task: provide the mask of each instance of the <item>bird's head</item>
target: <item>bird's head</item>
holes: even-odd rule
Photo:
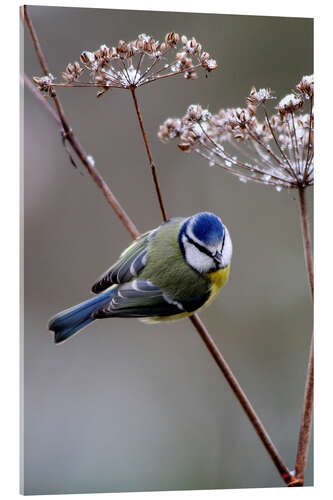
[[[201,212],[186,219],[181,226],[179,234],[179,244],[185,259],[190,266],[200,273],[210,273],[226,267],[230,264],[232,255],[232,242],[228,230],[219,217],[212,213],[206,212]]]

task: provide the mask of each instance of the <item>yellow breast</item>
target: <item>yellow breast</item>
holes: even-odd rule
[[[206,304],[207,305],[214,299],[222,286],[227,282],[229,275],[230,269],[230,265],[225,268],[211,273],[206,274],[211,283],[211,294]]]

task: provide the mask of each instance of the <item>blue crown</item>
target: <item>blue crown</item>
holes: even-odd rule
[[[224,227],[219,217],[212,213],[207,212],[203,212],[193,216],[195,222],[191,228],[194,235],[197,239],[201,241],[206,245],[210,246],[215,245],[221,241],[222,241],[224,234]]]

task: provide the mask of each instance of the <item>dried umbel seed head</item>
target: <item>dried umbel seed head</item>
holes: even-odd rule
[[[184,78],[189,80],[190,79],[197,79],[198,77],[198,76],[197,72],[191,71],[186,71],[184,74]]]
[[[200,43],[198,43],[194,37],[190,40],[188,40],[186,36],[183,36],[182,39],[183,46],[183,50],[189,55],[193,56],[194,55],[200,55],[201,53],[202,47]]]
[[[183,130],[181,120],[177,118],[169,118],[159,127],[158,136],[162,141],[167,141],[171,139],[173,139],[180,136]]]
[[[52,89],[52,84],[54,80],[54,76],[50,73],[46,76],[38,77],[33,77],[33,81],[37,84],[41,92],[50,93]]]
[[[177,138],[179,139],[178,148],[185,152],[195,152],[207,160],[210,166],[220,167],[236,176],[243,182],[249,180],[274,186],[278,192],[283,188],[304,188],[313,184],[313,128],[314,124],[313,105],[313,77],[303,77],[297,88],[299,93],[286,95],[277,106],[278,113],[271,115],[265,105],[272,97],[271,90],[252,88],[246,100],[247,108],[223,109],[213,115],[198,104],[190,105],[181,119],[167,119],[159,129],[159,136],[164,142]],[[309,113],[300,114],[308,100]],[[258,118],[260,104],[263,108],[263,121]]]
[[[100,56],[104,58],[108,58],[111,57],[112,50],[106,45],[104,44],[102,45],[101,45],[99,50],[100,54]]]
[[[282,116],[283,116],[288,113],[291,113],[303,107],[304,102],[304,98],[301,94],[297,95],[298,94],[288,94],[281,100],[276,108],[280,114]]]
[[[69,63],[62,75],[68,86],[85,86],[100,87],[98,95],[104,94],[106,89],[115,88],[132,89],[164,78],[182,74],[186,80],[198,78],[198,71],[200,67],[208,73],[216,69],[217,65],[216,61],[210,57],[208,53],[202,50],[202,46],[194,37],[190,38],[182,36],[175,32],[168,32],[161,43],[146,33],[139,34],[136,40],[129,41],[121,40],[114,46],[110,47],[104,43],[95,51],[84,50],[80,56],[82,67],[77,63]],[[82,74],[89,76],[82,82]],[[182,45],[180,51],[178,46],[180,41]],[[44,87],[48,85],[44,83]]]
[[[179,145],[180,149],[184,151],[188,151],[189,152],[191,148],[193,148],[199,141],[203,134],[203,131],[200,125],[196,123],[191,123],[188,127],[184,128],[180,136],[181,143]]]
[[[203,110],[201,106],[198,104],[195,105],[193,104],[188,107],[188,108],[186,113],[183,118],[183,122],[186,123],[191,121],[200,122],[206,121],[210,119],[211,118],[211,114],[207,109]]]
[[[179,40],[179,34],[174,32],[170,32],[165,35],[165,43],[167,47],[172,47],[176,46]]]
[[[216,60],[212,59],[203,60],[201,64],[203,68],[209,72],[213,71],[214,70],[218,67]]]
[[[73,64],[69,63],[66,68],[66,71],[62,73],[62,77],[67,81],[69,82],[73,82],[77,80],[84,69],[80,67],[80,65],[76,60]]]
[[[80,59],[82,63],[89,66],[95,62],[95,55],[93,52],[87,51],[83,51],[80,56]]]
[[[233,113],[229,115],[229,124],[232,130],[233,129],[244,129],[247,127],[253,127],[254,119],[253,115],[251,114],[247,108],[236,108],[233,112]]]
[[[296,84],[296,87],[301,93],[305,95],[306,98],[313,97],[314,93],[314,75],[306,75],[308,76],[303,76],[301,80],[297,86]]]
[[[252,87],[252,88],[249,95],[246,99],[248,105],[254,106],[256,107],[263,103],[264,103],[269,100],[274,98],[270,89],[268,89],[262,88],[257,91],[255,87]]]

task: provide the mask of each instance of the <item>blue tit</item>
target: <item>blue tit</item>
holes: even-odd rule
[[[61,343],[95,320],[105,318],[139,318],[148,322],[154,322],[178,319],[189,316],[210,303],[228,279],[232,254],[232,243],[228,230],[219,217],[210,212],[202,212],[187,218],[172,218],[155,229],[140,236],[121,254],[117,262],[96,281],[92,288],[96,296],[56,315],[49,322],[49,329],[55,333],[55,343]]]

